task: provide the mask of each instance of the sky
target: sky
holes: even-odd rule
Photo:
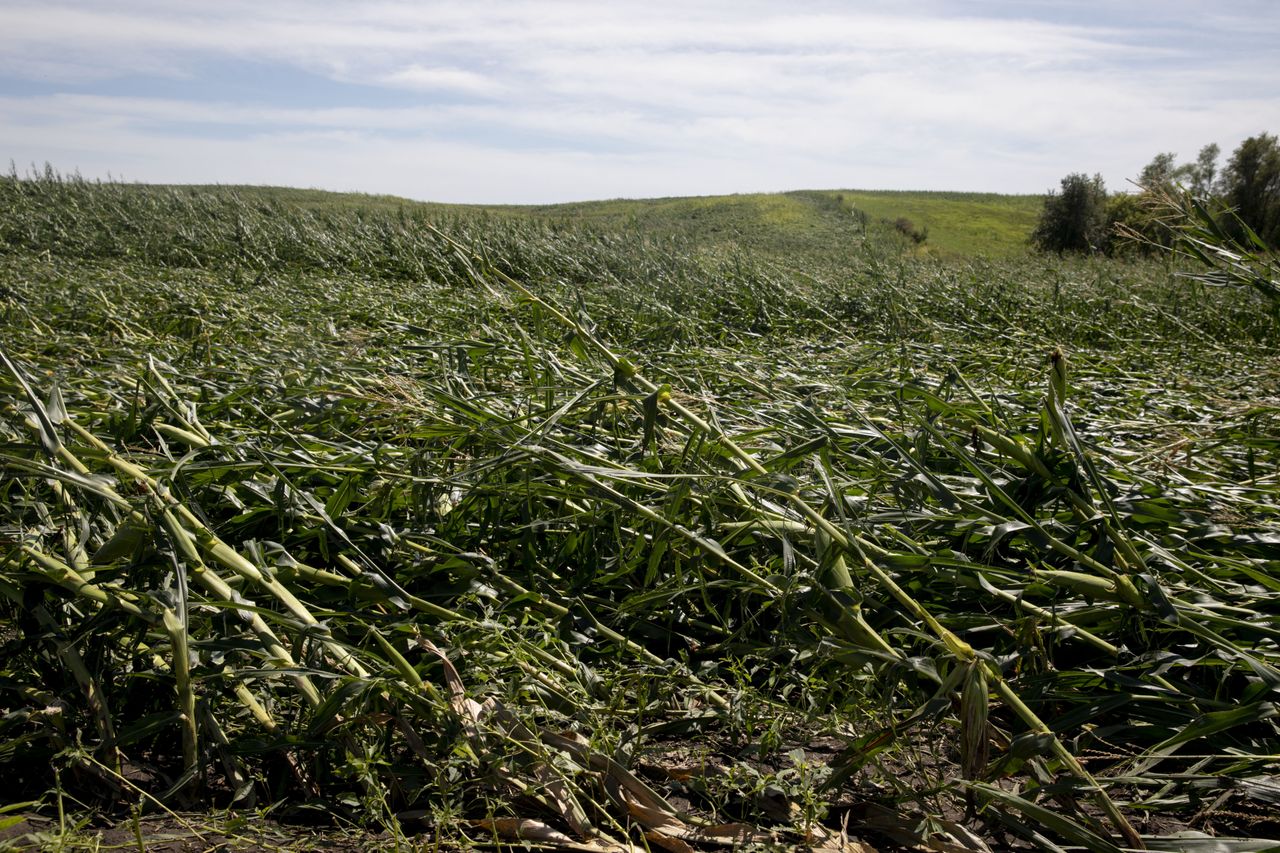
[[[1211,141],[1228,154],[1247,136],[1280,130],[1280,1],[1106,0],[842,0],[595,0],[366,2],[315,0],[128,0],[24,3],[0,0],[0,160],[102,178],[171,183],[267,184],[377,193],[448,202],[517,203],[839,188],[1045,193],[1070,172],[1101,173],[1111,190],[1124,189],[1157,152],[1172,151],[1188,162]]]

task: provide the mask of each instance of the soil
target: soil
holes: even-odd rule
[[[459,829],[448,833],[446,842],[414,812],[400,814],[403,836],[353,827],[320,826],[269,818],[251,812],[209,811],[151,814],[137,818],[59,818],[46,814],[26,814],[18,823],[0,829],[0,850],[132,851],[223,853],[258,851],[363,851],[400,850],[456,853],[466,841]],[[838,761],[847,739],[813,733],[761,755],[757,748],[707,735],[650,743],[634,757],[634,770],[680,811],[711,823],[743,821],[767,828],[794,827],[805,820],[806,790],[827,797],[831,792],[815,791],[829,766]],[[945,743],[927,743],[940,733],[926,731],[905,737],[920,739],[902,754],[915,757],[909,763],[890,750],[877,759],[878,773],[856,774],[812,818],[862,844],[852,850],[920,850],[918,830],[926,816],[955,837],[983,838],[994,850],[1027,850],[1027,842],[974,814],[967,814],[954,798],[928,796],[954,768]],[[1135,827],[1144,834],[1167,835],[1190,830],[1212,836],[1280,837],[1280,826],[1271,803],[1249,799],[1248,792],[1227,789],[1206,800],[1196,814],[1179,820],[1165,816],[1135,816]],[[798,757],[816,776],[804,783],[792,772]],[[1092,804],[1078,804],[1095,817]],[[528,847],[517,840],[512,848]]]

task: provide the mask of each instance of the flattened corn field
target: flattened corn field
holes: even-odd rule
[[[809,846],[826,850],[1266,850],[1280,838],[1280,372],[1278,315],[1252,292],[1205,288],[1158,260],[917,258],[887,229],[837,229],[783,252],[762,236],[712,244],[623,227],[603,229],[515,214],[381,205],[303,206],[227,190],[100,185],[49,175],[0,180],[0,752],[6,788],[0,826],[61,813],[42,838],[91,834],[98,821],[204,809],[189,843],[232,814],[366,827],[391,848],[509,844],[599,851]]]

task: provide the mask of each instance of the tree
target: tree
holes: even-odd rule
[[[1177,163],[1177,155],[1172,152],[1165,152],[1156,155],[1148,165],[1144,167],[1137,182],[1145,189],[1163,188],[1170,186],[1178,180],[1185,167],[1179,167]]]
[[[1244,140],[1231,156],[1222,176],[1224,200],[1234,209],[1240,221],[1251,229],[1270,246],[1280,245],[1280,143],[1274,135],[1263,133]]]
[[[1107,205],[1109,228],[1108,254],[1146,253],[1155,249],[1170,249],[1173,235],[1160,217],[1162,200],[1187,190],[1196,198],[1207,199],[1213,196],[1219,150],[1217,144],[1211,143],[1201,149],[1195,162],[1179,164],[1175,152],[1158,153],[1142,170],[1136,182],[1140,189],[1134,194],[1118,194],[1110,198]]]
[[[1108,244],[1107,192],[1101,175],[1095,175],[1091,178],[1082,173],[1074,173],[1062,178],[1060,193],[1050,192],[1046,198],[1040,218],[1031,238],[1034,245],[1044,251],[1069,252],[1102,252]]]
[[[1217,162],[1220,152],[1219,146],[1215,143],[1209,143],[1200,150],[1195,163],[1187,166],[1189,182],[1188,187],[1195,197],[1204,199],[1210,197],[1216,191],[1215,182],[1217,175]]]
[[[1217,175],[1217,161],[1220,151],[1218,144],[1210,143],[1201,149],[1194,163],[1178,164],[1176,153],[1164,152],[1156,155],[1142,170],[1137,182],[1146,191],[1162,190],[1171,191],[1175,184],[1182,184],[1198,197],[1207,198],[1215,192],[1214,180]]]

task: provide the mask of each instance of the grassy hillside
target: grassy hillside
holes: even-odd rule
[[[636,200],[617,200],[527,208],[526,213],[613,229],[632,228],[643,233],[686,235],[702,241],[747,244],[775,252],[825,248],[829,251],[859,240],[866,231],[891,233],[893,222],[904,217],[929,234],[921,250],[949,256],[982,255],[997,257],[1026,253],[1029,236],[1043,205],[1043,197],[964,193],[865,191],[801,191],[779,194]]]
[[[834,193],[578,205],[560,212],[468,210],[347,197],[95,185],[49,177],[0,184],[0,753],[13,813],[49,821],[30,847],[93,848],[89,811],[123,823],[167,809],[201,809],[225,824],[261,823],[262,815],[381,828],[365,847],[428,849],[524,843],[598,851],[752,849],[878,850],[1272,849],[1280,740],[1280,319],[1252,293],[1177,280],[1162,263],[1015,255],[1004,258],[918,256],[890,233],[825,245],[818,223],[855,219]]]
[[[519,210],[523,214],[611,231],[655,235],[706,247],[726,247],[781,256],[797,253],[839,255],[861,241],[864,231],[856,220],[820,194],[790,193],[634,200],[616,200],[532,207]]]
[[[1026,252],[1029,238],[1043,207],[1043,196],[1034,195],[1020,196],[975,193],[862,191],[849,190],[832,193],[843,207],[864,212],[874,219],[893,221],[903,216],[919,227],[928,229],[928,245],[948,254],[1001,256]]]
[[[446,205],[413,201],[392,197],[267,187],[226,187],[253,201],[275,201],[317,212],[351,208],[386,213],[403,209],[449,214],[481,212],[501,217],[532,218],[615,231],[627,230],[664,239],[676,239],[707,247],[747,248],[782,255],[798,252],[839,256],[852,244],[860,242],[868,231],[878,236],[893,235],[892,222],[904,217],[929,234],[920,251],[948,256],[978,256],[1002,257],[1024,253],[1043,203],[1043,197],[967,193],[868,191],[798,191],[789,193],[599,201],[549,205],[517,206]]]

